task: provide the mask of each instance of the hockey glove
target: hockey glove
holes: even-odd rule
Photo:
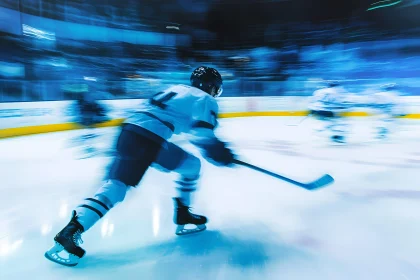
[[[233,163],[235,156],[229,148],[227,148],[225,143],[221,141],[218,140],[210,144],[200,145],[203,150],[203,153],[205,157],[209,160],[213,161],[216,165],[227,166]]]

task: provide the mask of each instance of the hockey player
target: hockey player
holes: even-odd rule
[[[325,124],[321,131],[327,131],[331,132],[330,138],[333,142],[344,143],[347,130],[347,125],[339,114],[342,112],[348,110],[348,106],[346,103],[346,95],[347,93],[343,87],[336,81],[327,81],[327,87],[315,91],[310,101],[309,108],[311,115]]]
[[[373,94],[372,96],[371,105],[377,113],[376,138],[380,139],[384,139],[388,137],[390,132],[392,128],[395,124],[395,117],[403,115],[402,108],[400,103],[398,99],[399,95],[396,84],[387,84],[382,86],[380,91]]]
[[[71,221],[54,237],[55,245],[45,253],[45,257],[52,261],[68,266],[74,266],[85,254],[85,250],[80,247],[81,234],[87,231],[101,218],[118,203],[123,201],[128,188],[137,186],[150,165],[157,165],[161,168],[179,173],[179,180],[175,181],[178,195],[174,199],[174,222],[177,226],[175,234],[180,235],[206,230],[207,217],[193,214],[189,211],[190,197],[196,186],[200,176],[200,160],[196,157],[167,140],[174,134],[188,133],[193,144],[200,148],[205,158],[217,165],[224,166],[231,165],[235,157],[227,145],[215,136],[214,131],[217,125],[218,106],[215,98],[222,94],[222,77],[216,69],[202,66],[194,70],[190,79],[191,86],[183,85],[173,86],[151,98],[150,102],[126,120],[123,126],[116,145],[117,154],[109,172],[108,181],[91,197],[86,199],[73,211]],[[68,259],[62,258],[57,254],[64,250],[70,255]],[[195,229],[184,229],[187,224],[197,225]]]
[[[84,77],[84,81],[87,83],[88,89],[87,91],[80,94],[77,99],[75,105],[74,112],[76,116],[76,123],[84,127],[83,131],[78,137],[71,139],[72,145],[80,146],[83,150],[82,155],[83,158],[87,158],[93,156],[97,153],[97,149],[95,147],[95,142],[99,136],[94,130],[93,124],[94,125],[108,120],[107,111],[97,100],[97,92],[95,89],[97,86],[97,79],[92,77]]]

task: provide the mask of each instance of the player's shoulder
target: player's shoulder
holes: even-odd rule
[[[325,88],[320,88],[315,90],[313,94],[314,95],[319,95],[317,96],[322,95],[328,93],[327,88],[323,87]]]
[[[182,84],[177,84],[179,85],[174,85],[166,89],[168,90],[165,91],[170,92],[175,92],[179,94],[186,94],[190,95],[195,96],[198,98],[200,98],[208,94],[199,89],[191,86]]]
[[[198,100],[209,102],[213,103],[213,102],[217,103],[215,99],[213,97],[202,90],[192,86],[180,84],[181,85],[176,85],[169,88],[168,91],[172,91],[174,92],[187,94],[191,96],[196,98]]]
[[[394,100],[398,98],[398,95],[394,94],[396,93],[390,92],[385,92],[381,91],[383,92],[378,92],[373,95],[377,98],[392,100]]]
[[[377,91],[379,92],[375,92],[373,95],[377,97],[385,97],[390,96],[390,93],[389,92],[381,91]]]
[[[214,111],[218,110],[218,104],[215,98],[200,89],[188,85],[178,84],[180,85],[175,85],[170,87],[165,91],[168,92],[174,92],[181,95],[180,97],[183,99],[187,100],[187,98],[190,102],[194,102],[197,106],[202,107],[210,108]]]
[[[207,110],[213,111],[214,112],[218,112],[219,108],[216,98],[199,89],[195,88],[194,93],[194,95],[196,98],[195,102],[197,106],[201,108],[206,111]]]
[[[218,104],[216,98],[199,89],[196,89],[200,91],[199,100],[200,101],[207,104],[207,106],[214,108],[218,108]]]
[[[331,88],[325,87],[320,89],[319,89],[316,91],[315,92],[320,95],[333,94],[335,94],[345,92],[344,88],[340,87]]]

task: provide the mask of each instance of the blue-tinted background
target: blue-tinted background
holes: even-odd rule
[[[191,71],[200,64],[212,65],[219,69],[225,80],[224,96],[253,96],[310,95],[322,79],[342,80],[348,90],[357,93],[386,82],[398,82],[406,95],[418,95],[420,91],[416,82],[420,66],[420,0],[392,1],[338,1],[316,0],[239,1],[173,0],[148,1],[126,0],[121,1],[43,0],[0,0],[0,102],[52,100],[73,100],[89,91],[98,99],[140,98],[149,96],[170,84],[188,82]],[[94,81],[88,81],[83,77],[92,77]]]

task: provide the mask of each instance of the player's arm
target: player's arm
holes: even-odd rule
[[[227,165],[231,164],[235,156],[233,154],[226,144],[219,139],[215,134],[214,131],[217,126],[217,122],[218,106],[215,100],[211,96],[206,97],[201,99],[194,105],[190,135],[191,135],[190,142],[199,148],[205,158],[219,165]]]

